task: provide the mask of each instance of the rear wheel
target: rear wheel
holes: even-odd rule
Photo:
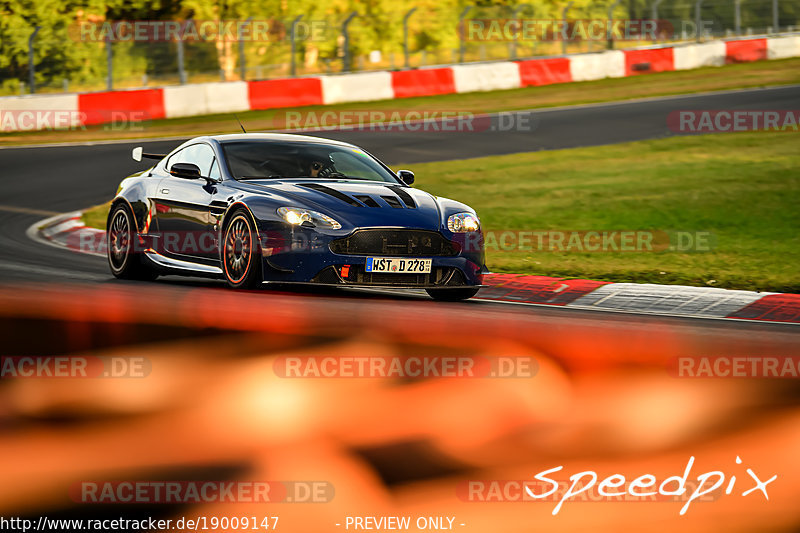
[[[223,268],[228,285],[233,288],[242,289],[252,289],[257,288],[261,285],[263,274],[261,265],[257,234],[252,220],[244,210],[238,210],[232,216],[225,227],[221,252]]]
[[[136,235],[132,212],[125,203],[119,203],[114,207],[110,216],[107,232],[107,257],[112,274],[119,279],[154,280],[159,276],[146,261],[143,255],[136,252],[134,242]]]
[[[445,301],[457,301],[469,299],[477,294],[480,289],[478,288],[460,288],[456,289],[426,289],[426,291],[434,300]]]

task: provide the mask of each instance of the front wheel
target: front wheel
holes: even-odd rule
[[[478,288],[460,288],[456,289],[426,289],[426,291],[434,300],[443,301],[459,301],[468,299],[476,295],[480,289]]]
[[[257,233],[251,219],[244,210],[239,210],[233,214],[230,220],[225,226],[222,250],[222,261],[224,273],[229,286],[238,289],[257,289],[261,284],[263,273],[261,264]]]
[[[112,274],[118,279],[155,280],[158,275],[146,262],[143,254],[137,253],[134,241],[136,234],[132,213],[126,203],[119,203],[114,208],[111,213],[106,234],[107,242],[107,257]]]

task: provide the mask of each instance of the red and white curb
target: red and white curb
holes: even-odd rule
[[[546,305],[595,310],[701,318],[740,319],[788,323],[800,323],[800,294],[785,294],[703,287],[628,283],[613,283],[589,280],[513,274],[490,274],[485,277],[485,283],[491,286],[479,292],[478,299],[524,304]]]
[[[694,43],[660,45],[638,48],[520,60],[464,64],[395,71],[381,71],[269,80],[216,82],[163,87],[84,93],[0,97],[1,131],[15,131],[60,128],[77,128],[90,125],[113,123],[125,125],[143,121],[213,114],[406,98],[413,97],[510,89],[641,75],[651,73],[692,69],[744,62],[800,57],[800,34],[775,37],[764,36]]]
[[[28,228],[27,235],[32,239],[41,243],[90,255],[105,257],[105,230],[87,227],[83,222],[83,212],[77,211],[72,213],[57,215],[38,222]]]
[[[700,318],[737,319],[800,324],[800,294],[786,294],[687,286],[606,282],[602,281],[513,274],[487,274],[485,278],[486,287],[476,296],[479,300],[532,305],[543,305],[604,311]],[[105,257],[105,231],[85,226],[80,211],[49,218],[32,225],[27,234],[36,241],[81,253]]]

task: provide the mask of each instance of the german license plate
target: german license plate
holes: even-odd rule
[[[368,257],[366,260],[365,272],[395,273],[431,273],[432,259],[395,258],[374,257]]]

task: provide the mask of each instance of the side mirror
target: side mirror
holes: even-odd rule
[[[413,172],[409,170],[399,170],[397,174],[400,179],[405,183],[409,185],[413,184],[415,180],[415,176]]]
[[[132,151],[132,157],[134,161],[140,162],[142,159],[143,148],[140,145],[139,147],[135,147]]]
[[[191,163],[174,163],[170,169],[169,172],[172,176],[187,179],[199,179],[202,177],[198,166]]]

